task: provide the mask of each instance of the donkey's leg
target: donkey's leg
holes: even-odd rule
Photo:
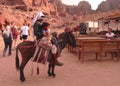
[[[49,62],[48,69],[48,75],[51,76],[51,70],[52,66],[51,62]]]
[[[24,64],[23,60],[20,66],[20,79],[21,81],[25,81],[25,79],[24,75],[23,70],[25,66],[25,62]]]
[[[55,67],[55,63],[53,61],[52,66],[52,71],[51,75],[54,77],[57,75],[54,73]]]
[[[20,79],[21,81],[25,81],[24,72],[23,73],[24,68],[29,60],[31,58],[25,58],[27,59],[24,58],[21,63],[20,68]]]

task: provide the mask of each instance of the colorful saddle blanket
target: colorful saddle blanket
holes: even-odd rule
[[[32,61],[40,63],[45,64],[48,56],[49,51],[51,50],[51,46],[50,43],[46,42],[45,38],[46,40],[45,36],[42,40],[37,43],[37,48],[36,46],[35,52],[33,56]]]

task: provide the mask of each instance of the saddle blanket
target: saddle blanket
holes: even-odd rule
[[[35,51],[34,55],[33,56],[32,61],[40,63],[45,64],[46,61],[48,56],[48,53],[51,49],[51,44],[48,40],[48,37],[44,37],[39,41],[38,41]]]
[[[36,46],[35,52],[32,58],[32,61],[35,62],[45,64],[47,60],[48,54],[51,48],[49,47],[51,46],[46,45],[41,43],[41,44]]]

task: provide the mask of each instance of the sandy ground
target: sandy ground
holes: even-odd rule
[[[29,75],[31,74],[31,66],[32,62],[30,60],[29,62],[26,66],[24,71],[26,79],[26,81],[25,82],[21,82],[19,79],[19,72],[16,71],[15,64],[15,50],[12,51],[12,56],[10,56],[2,57],[3,43],[2,37],[0,37],[0,58],[0,86],[120,86],[120,61],[112,60],[109,57],[104,59],[102,62],[96,61],[93,55],[89,54],[85,56],[90,58],[87,58],[83,64],[78,60],[77,55],[71,54],[70,54],[66,48],[64,49],[62,53],[62,57],[59,58],[60,61],[64,63],[64,66],[60,67],[56,67],[56,71],[55,69],[56,74],[57,74],[55,78],[51,77],[48,77],[47,72],[47,65],[45,65],[39,64],[40,70],[40,75],[37,75],[36,72],[36,63],[33,63],[34,69],[33,75]],[[91,56],[92,57],[94,58],[91,59]],[[18,44],[20,42],[19,40]],[[20,53],[19,56],[20,58]]]

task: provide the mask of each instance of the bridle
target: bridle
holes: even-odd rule
[[[67,32],[67,35],[70,41],[70,43],[71,45],[73,41],[70,33],[72,32]]]

